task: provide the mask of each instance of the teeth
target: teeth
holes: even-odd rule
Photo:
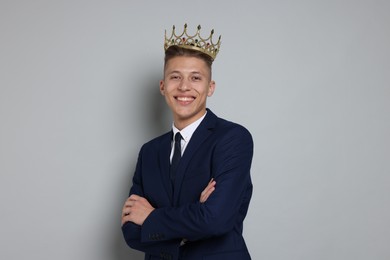
[[[191,97],[177,97],[177,100],[182,101],[190,101],[194,99]]]

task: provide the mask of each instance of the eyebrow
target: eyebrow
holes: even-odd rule
[[[191,71],[190,74],[204,74],[200,71]],[[168,72],[168,74],[179,73],[179,74],[183,73],[177,70],[173,70],[175,71]]]

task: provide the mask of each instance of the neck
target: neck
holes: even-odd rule
[[[181,131],[183,129],[196,121],[205,115],[206,111],[206,108],[203,113],[201,113],[195,117],[187,118],[189,119],[181,118],[175,118],[174,121],[174,125],[177,129]]]

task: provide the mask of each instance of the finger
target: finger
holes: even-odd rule
[[[210,187],[213,186],[214,181],[215,182],[213,178],[208,182],[208,183],[205,189],[205,190]]]
[[[140,200],[142,197],[135,194],[132,194],[129,198],[130,202],[131,200],[135,201]]]
[[[208,186],[215,186],[216,182],[214,179],[211,179],[209,183],[208,182]]]
[[[128,206],[126,209],[125,207],[122,211],[122,216],[126,216],[130,214],[131,212],[131,210]]]
[[[204,189],[201,194],[205,194],[207,191],[208,190],[214,185],[210,182],[209,184],[208,182],[208,184]]]
[[[206,187],[205,190],[203,190],[201,194],[201,198],[206,197],[204,196],[208,196],[206,195],[211,191],[209,190],[213,187]]]
[[[212,187],[206,191],[202,196],[200,202],[203,203],[206,201],[207,201],[207,200],[212,193],[215,189],[215,187]]]
[[[134,201],[129,200],[128,199],[125,203],[123,208],[132,207],[134,205]]]
[[[124,209],[127,207],[131,207],[133,203],[133,199],[132,201],[129,196],[124,203],[123,208]]]
[[[200,202],[203,203],[204,203],[215,189],[216,182],[215,182],[212,178],[206,188],[202,191],[200,198]]]
[[[206,189],[208,190],[203,191],[201,195],[200,202],[203,203],[206,201],[209,196],[210,192],[210,189]]]
[[[216,182],[212,180],[211,182],[210,180],[210,182],[204,190],[203,192],[205,193],[209,191],[207,190],[213,189],[216,184]]]
[[[126,222],[130,222],[131,220],[130,219],[130,215],[125,215],[127,216],[123,216],[121,220],[121,225],[123,226]]]
[[[214,187],[216,183],[212,178],[206,187],[202,192],[205,192],[212,187]]]

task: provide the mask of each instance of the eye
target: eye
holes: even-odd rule
[[[172,80],[178,80],[181,78],[177,75],[171,75],[170,78]]]
[[[199,76],[193,76],[192,79],[194,81],[200,81],[201,79],[201,77]]]

